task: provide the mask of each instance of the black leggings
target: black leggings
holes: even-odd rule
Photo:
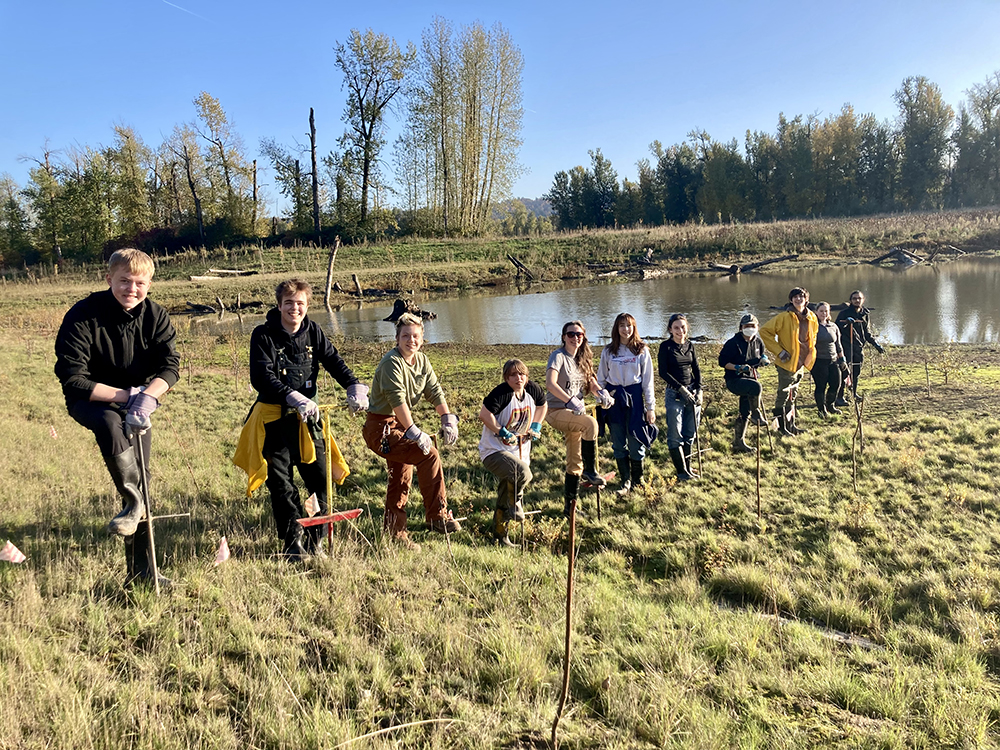
[[[832,406],[837,398],[841,387],[841,368],[831,359],[816,359],[811,372],[815,386],[815,401],[818,408],[823,409],[827,406]]]

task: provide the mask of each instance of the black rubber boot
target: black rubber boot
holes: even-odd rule
[[[564,497],[564,508],[563,515],[568,518],[570,517],[572,505],[576,503],[578,497],[580,481],[580,476],[569,474],[565,474]]]
[[[629,463],[632,486],[636,488],[644,486],[644,463],[642,459],[636,461],[629,459]]]
[[[821,396],[817,396],[815,400],[819,417],[825,419],[829,416],[828,413],[826,404],[824,400]]]
[[[784,413],[776,413],[778,425],[777,434],[789,437],[792,437],[796,434],[790,430],[786,420],[786,417]]]
[[[604,487],[606,483],[603,477],[596,472],[596,441],[581,440],[581,447],[582,457],[584,466],[582,476],[585,480],[595,487]]]
[[[682,444],[681,448],[684,457],[687,470],[690,475],[695,478],[699,478],[700,476],[699,472],[695,468],[692,460],[693,454],[693,444]]]
[[[303,527],[294,520],[289,523],[286,534],[284,548],[282,554],[286,556],[289,560],[298,562],[303,560],[311,554],[308,550]]]
[[[626,496],[631,489],[633,484],[629,458],[627,457],[617,457],[616,460],[620,485],[617,495],[622,496]]]
[[[688,471],[686,465],[683,453],[680,447],[675,448],[670,448],[669,452],[677,474],[678,481],[688,481],[694,478]]]
[[[825,409],[828,414],[832,415],[836,414],[840,414],[843,412],[836,407],[835,401],[830,401],[825,404]]]
[[[518,546],[509,540],[508,531],[509,524],[502,509],[498,508],[495,511],[492,531],[495,544],[500,547],[509,548],[515,548]]]
[[[145,516],[145,505],[140,488],[140,473],[134,450],[130,448],[119,455],[105,458],[105,462],[116,487],[122,498],[123,510],[109,522],[108,529],[111,533],[123,536],[133,536],[140,522]]]
[[[734,439],[732,447],[734,453],[739,453],[750,454],[755,453],[755,449],[748,445],[745,441],[745,436],[748,424],[747,419],[740,416],[735,423],[734,432]]]

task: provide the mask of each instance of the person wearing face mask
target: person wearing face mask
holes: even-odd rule
[[[693,343],[688,338],[689,332],[687,319],[684,314],[677,313],[671,316],[668,323],[670,337],[661,343],[658,352],[658,363],[659,375],[667,383],[664,397],[668,435],[667,440],[669,451],[679,482],[698,478],[691,461],[694,442],[701,414],[702,390],[700,371]]]
[[[607,391],[599,387],[593,369],[593,353],[586,336],[585,328],[580,321],[570,321],[562,327],[562,346],[551,354],[547,364],[546,383],[548,412],[545,421],[564,435],[567,452],[564,492],[564,515],[568,516],[577,499],[581,476],[595,487],[602,487],[607,483],[596,469],[596,442],[598,434],[598,421],[585,412],[584,396],[589,393],[597,398],[602,407],[609,408],[614,405],[614,400]]]
[[[859,290],[853,290],[850,295],[850,304],[839,313],[836,319],[836,324],[841,332],[841,336],[848,364],[852,394],[856,396],[858,380],[861,374],[864,344],[869,342],[880,354],[884,354],[884,349],[876,340],[870,331],[870,311],[864,304],[866,296]],[[849,405],[846,399],[847,378],[841,385],[835,405],[841,407]]]
[[[479,416],[483,426],[479,447],[480,455],[484,465],[498,480],[497,502],[492,529],[494,540],[498,546],[511,548],[516,546],[510,540],[508,534],[509,521],[524,521],[523,492],[533,477],[529,467],[532,442],[541,438],[541,424],[547,412],[545,391],[537,384],[530,380],[527,366],[520,359],[511,359],[503,366],[503,381],[484,398]]]
[[[620,483],[619,496],[627,495],[631,488],[642,486],[646,451],[655,439],[655,430],[646,430],[655,423],[655,402],[652,360],[648,345],[639,337],[635,318],[626,312],[616,317],[611,334],[611,342],[602,350],[597,373],[598,386],[610,392],[615,404],[601,414],[608,429],[617,466]]]
[[[818,323],[816,316],[808,307],[809,293],[804,288],[796,287],[790,291],[788,304],[785,311],[775,316],[761,327],[760,335],[765,347],[776,359],[778,378],[778,389],[773,413],[777,417],[779,433],[792,436],[806,432],[796,424],[794,401],[798,385],[807,371],[811,370],[816,359],[816,342]]]
[[[738,332],[724,344],[718,358],[719,366],[724,369],[725,384],[729,391],[739,396],[739,411],[734,430],[733,451],[739,453],[753,453],[754,449],[745,443],[746,430],[749,421],[762,425],[766,424],[760,409],[762,387],[757,372],[758,368],[769,365],[770,361],[766,354],[764,345],[758,334],[759,322],[755,315],[747,313],[741,318]]]

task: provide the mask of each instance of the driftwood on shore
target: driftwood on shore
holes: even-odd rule
[[[719,271],[731,275],[738,275],[749,272],[770,264],[796,259],[800,256],[796,253],[764,260],[742,265],[735,264],[727,265],[713,263],[709,266],[711,270]]]
[[[517,258],[508,252],[505,257],[514,265],[518,275],[523,274],[527,277],[528,280],[534,280],[534,276],[526,266]]]
[[[392,313],[382,320],[389,322],[396,322],[403,314],[408,313],[418,316],[425,320],[429,320],[436,319],[436,314],[432,312],[423,310],[408,300],[397,298]]]
[[[883,261],[891,258],[898,262],[908,265],[913,265],[927,262],[925,258],[903,248],[896,246],[891,248],[888,252],[870,261],[870,264],[875,265]]]

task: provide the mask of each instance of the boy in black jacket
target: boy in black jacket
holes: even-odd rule
[[[319,414],[315,400],[320,365],[346,390],[348,406],[352,414],[368,409],[368,386],[361,384],[318,325],[306,316],[312,288],[304,281],[293,279],[279,283],[275,293],[278,306],[267,313],[266,322],[253,330],[250,346],[250,379],[259,396],[244,431],[258,419],[264,422],[263,458],[267,465],[266,484],[269,490],[277,534],[289,559],[299,560],[318,551],[321,527],[312,527],[306,533],[297,521],[304,513],[298,490],[292,482],[292,466],[296,466],[308,492],[316,494],[320,513],[327,511],[326,485],[325,442],[315,429]],[[301,454],[304,440],[312,440],[314,461]]]
[[[159,405],[158,399],[178,381],[179,359],[174,349],[175,332],[165,309],[146,298],[155,269],[151,257],[136,249],[121,249],[111,255],[106,280],[110,289],[94,293],[73,306],[64,318],[55,342],[56,361],[55,372],[61,383],[69,414],[94,434],[107,468],[123,500],[123,510],[109,522],[109,531],[124,537],[127,571],[126,584],[152,580],[148,531],[142,521],[147,511],[140,488],[141,475],[132,441],[141,440],[147,473],[151,446],[151,416]]]

